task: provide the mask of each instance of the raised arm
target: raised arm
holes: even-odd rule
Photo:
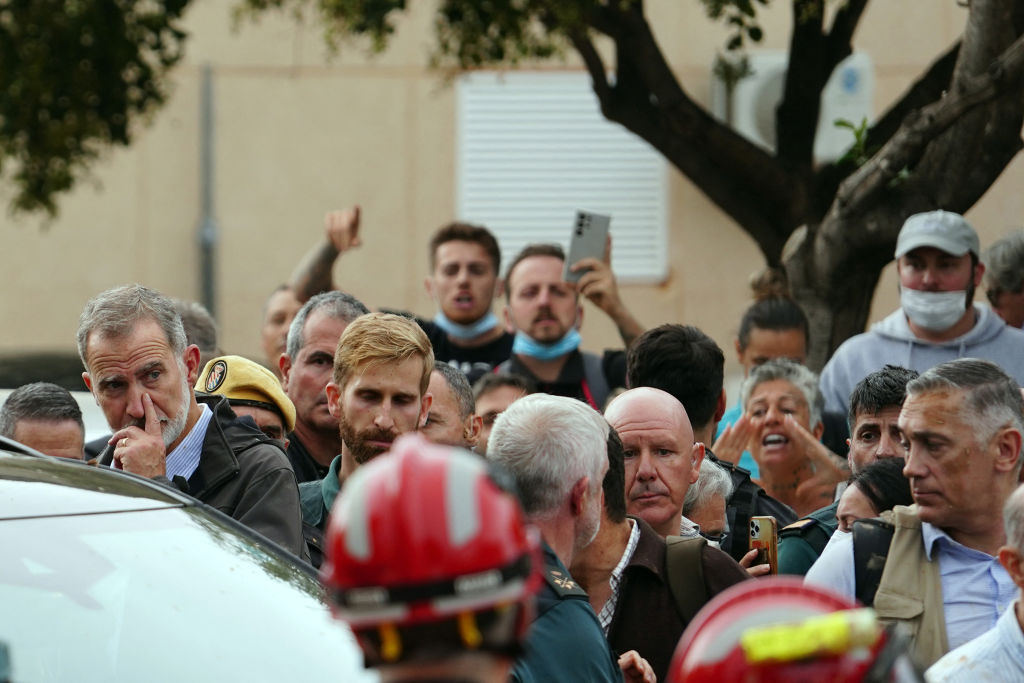
[[[316,294],[335,289],[332,272],[334,264],[340,255],[346,251],[361,246],[359,234],[361,209],[357,204],[352,207],[328,212],[325,216],[325,239],[306,254],[297,266],[290,279],[289,285],[297,298],[303,303]]]

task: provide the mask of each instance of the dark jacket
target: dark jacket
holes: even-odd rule
[[[509,680],[513,683],[546,683],[550,681],[575,681],[591,683],[617,683],[623,680],[622,674],[603,634],[600,624],[589,603],[586,592],[574,581],[566,568],[548,545],[543,542],[544,574],[545,580],[537,596],[537,615],[528,632],[523,655],[514,663]]]
[[[155,478],[165,484],[178,488],[202,502],[214,507],[272,540],[299,557],[306,557],[298,490],[294,474],[286,456],[276,442],[248,423],[238,419],[223,395],[196,396],[197,402],[207,404],[213,413],[206,432],[199,465],[187,482],[181,477],[176,477],[173,483],[165,477]],[[108,446],[100,456],[99,465],[111,465],[114,446]]]
[[[667,580],[666,555],[666,542],[649,524],[637,518],[633,518],[639,526],[640,535],[634,552],[622,574],[616,606],[608,633],[608,642],[618,655],[636,649],[649,663],[660,681],[666,680],[672,655],[687,624],[679,614]],[[706,545],[702,552],[702,558],[705,592],[710,598],[731,586],[751,577],[735,561],[722,551]]]
[[[617,388],[625,387],[625,352],[621,350],[606,350],[601,356],[576,350],[570,353],[557,379],[553,382],[545,382],[538,379],[519,359],[515,354],[496,368],[496,372],[503,372],[524,377],[532,382],[538,392],[573,398],[586,402],[596,410],[602,413],[609,394]]]
[[[784,527],[780,531],[780,539],[777,553],[779,574],[805,575],[820,555],[838,526],[836,515],[838,500],[827,507],[815,511],[806,517]]]

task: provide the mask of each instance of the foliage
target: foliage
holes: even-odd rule
[[[188,0],[0,0],[0,172],[17,187],[12,206],[17,211],[44,211],[55,215],[57,194],[67,191],[104,147],[111,144],[128,145],[132,140],[132,120],[163,103],[166,95],[161,77],[181,56],[185,35],[178,24]]]

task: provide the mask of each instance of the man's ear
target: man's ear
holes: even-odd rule
[[[494,298],[499,298],[503,296],[505,287],[504,282],[501,278],[497,278],[494,290]]]
[[[1021,554],[1011,546],[1002,546],[998,552],[998,560],[1006,570],[1015,584],[1019,587],[1024,588],[1024,566],[1022,566],[1022,558]]]
[[[87,372],[83,372],[82,377],[83,381],[90,392],[94,394],[94,399],[95,397],[94,393],[90,374]]]
[[[429,392],[424,394],[421,400],[421,409],[417,424],[417,429],[424,427],[426,424],[430,407],[432,403],[433,396]]]
[[[337,384],[332,380],[326,385],[325,389],[327,397],[327,403],[330,415],[338,419],[341,411],[340,406],[341,391]]]
[[[584,309],[581,304],[577,304],[577,314],[575,323],[574,327],[578,330],[580,330],[583,323]]]
[[[995,451],[995,467],[998,472],[1010,472],[1016,468],[1020,455],[1022,440],[1021,432],[1011,427],[1001,429],[993,438]]]
[[[515,334],[517,330],[513,319],[512,318],[508,304],[503,309],[503,316],[505,323],[505,328],[507,332],[511,334]]]
[[[482,417],[473,413],[467,420],[465,428],[465,438],[468,444],[469,448],[475,447],[479,439],[480,434],[482,430]]]
[[[193,344],[185,348],[184,359],[188,383],[190,388],[194,386],[197,378],[201,369],[199,366],[201,355],[197,345]]]
[[[721,391],[717,402],[713,419],[716,424],[721,421],[723,415],[727,407],[727,401],[725,388],[723,387]]]
[[[586,509],[585,500],[589,490],[589,477],[584,476],[575,483],[571,489],[569,501],[571,514],[575,517],[580,517]]]
[[[288,379],[292,363],[290,357],[287,353],[282,353],[278,359],[278,363],[280,371],[282,388],[287,392],[288,386]]]
[[[424,286],[426,291],[431,298],[436,300],[433,278],[430,276],[424,277]]]
[[[812,430],[812,433],[815,438],[820,441],[824,431],[824,426],[823,421],[819,420]]]
[[[979,260],[974,269],[973,278],[973,283],[975,288],[981,286],[985,269],[985,264]]]
[[[742,352],[740,341],[738,337],[734,338],[734,345],[735,351],[737,355],[737,360],[742,364],[742,360],[743,350]]]
[[[705,456],[706,451],[705,444],[696,441],[693,445],[691,454],[692,462],[690,478],[690,485],[696,482],[699,476],[701,465]]]

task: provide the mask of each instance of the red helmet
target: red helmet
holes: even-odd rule
[[[350,624],[364,650],[368,666],[414,658],[442,656],[448,652],[478,649],[515,653],[532,618],[532,597],[542,581],[538,531],[525,525],[518,500],[494,480],[486,460],[462,450],[430,444],[418,434],[398,438],[391,452],[362,466],[346,480],[329,518],[321,577],[326,587],[334,615]]]
[[[878,622],[872,609],[859,608],[855,600],[803,583],[802,578],[778,576],[742,582],[719,594],[702,609],[686,629],[675,651],[668,675],[668,683],[688,683],[698,681],[742,681],[746,683],[791,683],[827,681],[834,683],[873,681],[922,681],[920,675],[910,663],[906,638],[884,629]]]

